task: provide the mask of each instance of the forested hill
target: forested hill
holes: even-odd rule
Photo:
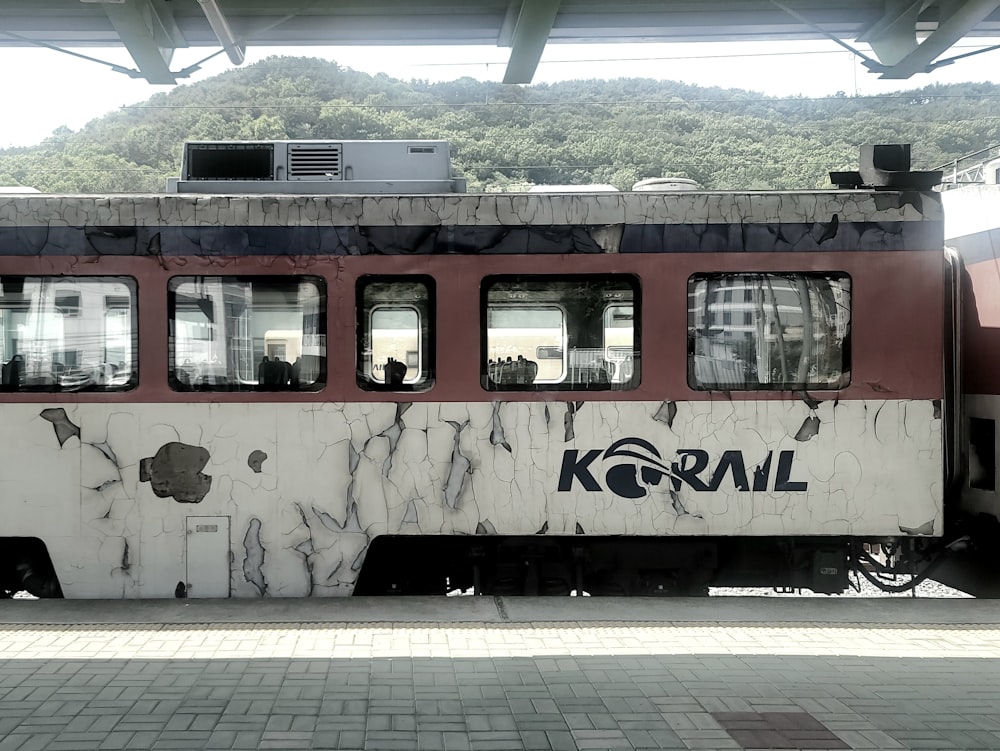
[[[591,80],[521,87],[479,82],[466,78],[447,83],[403,82],[383,75],[371,76],[316,59],[280,57],[185,86],[94,120],[77,133],[62,129],[35,147],[0,150],[0,185],[24,184],[46,192],[162,192],[167,177],[178,175],[182,142],[194,139],[374,139],[425,138],[450,140],[457,169],[468,178],[470,190],[520,189],[532,184],[609,183],[625,190],[642,178],[664,176],[692,177],[707,189],[804,189],[828,187],[829,169],[856,169],[859,143],[911,143],[915,169],[927,169],[1000,142],[1000,86],[993,84],[934,85],[894,95],[874,97],[774,98],[743,90],[700,87],[642,79]]]

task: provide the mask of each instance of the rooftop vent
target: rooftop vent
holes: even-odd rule
[[[939,171],[927,171],[923,172],[911,171],[910,144],[867,144],[860,147],[859,172],[830,172],[830,181],[842,189],[861,188],[892,190],[929,190],[941,183],[943,173]]]
[[[632,191],[639,192],[681,192],[696,191],[700,189],[700,185],[695,180],[684,178],[662,178],[648,178],[635,183],[632,187]]]
[[[288,180],[343,180],[341,167],[342,149],[340,144],[291,144],[288,153]]]
[[[186,193],[294,193],[299,194],[460,193],[465,191],[465,180],[451,177],[450,145],[443,141],[397,141],[335,141],[189,142],[185,144],[180,178],[168,180],[167,192]]]

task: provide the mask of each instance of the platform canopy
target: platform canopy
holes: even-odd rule
[[[191,47],[222,48],[235,65],[242,63],[247,46],[466,45],[492,45],[511,49],[504,82],[530,84],[546,44],[556,43],[764,41],[832,39],[855,50],[860,42],[874,53],[860,54],[867,68],[884,78],[904,79],[948,62],[950,47],[965,37],[1000,37],[1000,0],[151,0],[1,0],[0,5],[0,46],[38,45],[65,48],[125,46],[136,66],[121,71],[156,84],[173,84],[190,72],[172,66],[174,50]]]

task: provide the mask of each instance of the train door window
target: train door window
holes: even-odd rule
[[[29,390],[42,391],[115,391],[133,389],[137,382],[136,285],[133,279],[118,277],[34,277],[4,276],[0,279],[0,361],[2,365],[0,388],[5,391]]]
[[[358,323],[357,382],[362,389],[400,391],[429,389],[434,383],[433,330],[433,306],[434,284],[430,277],[418,276],[404,277],[364,276],[357,282],[357,319]]]
[[[170,318],[169,354],[170,384],[175,390],[240,391],[317,391],[326,381],[326,302],[324,281],[314,277],[247,277],[175,277],[170,280],[168,301]]]
[[[622,275],[571,275],[567,276],[508,276],[486,278],[482,288],[485,328],[483,342],[481,382],[486,390],[599,390],[635,388],[638,383],[639,338],[634,312],[637,308],[639,293],[638,281],[634,277]]]
[[[605,311],[604,330],[604,357],[610,368],[611,384],[626,385],[631,383],[634,375],[634,309],[632,305],[608,305]]]
[[[688,281],[688,381],[692,388],[702,390],[788,390],[845,388],[850,381],[851,281],[845,273],[803,273],[755,273],[694,275]]]

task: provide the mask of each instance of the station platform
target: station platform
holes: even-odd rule
[[[115,749],[325,749],[435,751],[625,749],[1000,749],[1000,600],[861,598],[713,598],[691,599],[403,597],[307,600],[11,601],[0,602],[0,751]]]

